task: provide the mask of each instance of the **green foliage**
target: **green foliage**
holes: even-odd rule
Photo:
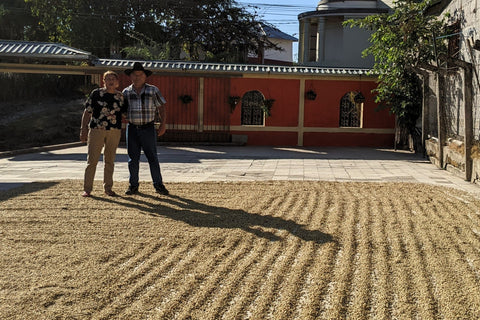
[[[125,29],[129,22],[125,15],[128,1],[127,0],[117,1],[107,0],[103,1],[87,0],[24,0],[31,10],[31,15],[38,20],[38,24],[33,27],[46,35],[42,40],[62,43],[86,50],[96,55],[103,57],[108,57],[110,53],[110,49],[123,44]]]
[[[127,48],[122,52],[128,57],[135,57],[149,59],[178,59],[182,48],[187,60],[228,61],[233,56],[237,62],[246,56],[247,51],[255,51],[261,48],[279,48],[262,36],[260,25],[257,16],[240,7],[232,0],[203,0],[199,1],[187,0],[103,0],[24,0],[32,17],[39,22],[34,27],[45,35],[43,40],[64,43],[91,52],[100,57],[109,57],[112,49]]]
[[[29,5],[23,0],[2,0],[0,7],[0,39],[15,40],[35,40],[39,32],[32,27],[39,23],[31,14]]]
[[[72,19],[79,8],[74,1],[70,3],[68,0],[25,0],[26,4],[30,5],[32,15],[38,19],[38,28],[43,32],[48,35],[48,41],[64,43],[64,44],[71,45],[72,43],[71,39],[75,31],[80,31],[72,29]]]
[[[445,45],[442,41],[438,40],[438,36],[444,34],[445,30],[443,19],[425,13],[430,3],[429,1],[420,2],[409,0],[400,0],[394,3],[394,11],[390,14],[372,15],[363,19],[346,21],[347,25],[368,29],[373,31],[370,40],[372,45],[363,52],[364,56],[373,55],[375,62],[372,72],[377,75],[379,80],[378,86],[375,90],[377,103],[382,107],[387,107],[396,115],[398,124],[413,134],[416,121],[421,111],[422,93],[418,77],[413,70],[420,65],[434,62],[438,53],[445,51]]]
[[[128,34],[129,36],[137,41],[135,45],[126,47],[122,49],[122,53],[129,59],[159,60],[163,60],[168,59],[170,50],[168,44],[163,45],[144,35],[134,31],[133,31]]]
[[[272,108],[275,101],[275,99],[265,99],[260,107],[265,114],[265,117],[267,117],[271,116],[271,108]]]
[[[200,60],[203,53],[209,60],[214,61],[229,62],[229,57],[236,56],[238,61],[242,59],[241,54],[257,50],[262,47],[267,48],[276,48],[278,47],[262,36],[260,23],[255,14],[251,14],[242,8],[234,5],[234,1],[226,0],[214,1],[208,0],[194,2],[190,1],[179,1],[170,7],[168,16],[172,18],[167,22],[173,35],[171,42],[184,49],[190,60]]]

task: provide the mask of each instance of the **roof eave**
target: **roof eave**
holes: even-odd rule
[[[387,8],[333,8],[331,9],[319,10],[306,12],[299,14],[298,17],[299,20],[312,17],[331,16],[351,15],[358,14],[364,15],[385,14],[391,11]]]
[[[0,53],[0,58],[16,58],[35,59],[56,60],[68,62],[66,61],[81,61],[90,62],[97,59],[95,56],[79,55],[71,56],[73,55],[55,55],[33,54],[18,54]]]
[[[164,72],[173,73],[184,72],[204,74],[206,73],[213,74],[232,75],[247,74],[251,75],[255,74],[296,75],[334,75],[338,76],[342,75],[359,76],[371,76],[371,69],[349,68],[336,68],[326,67],[304,66],[263,65],[235,64],[209,63],[190,62],[180,61],[147,61],[112,59],[99,59],[95,62],[95,66],[108,68],[123,69],[131,68],[135,62],[139,62],[143,64],[145,68],[155,72]]]

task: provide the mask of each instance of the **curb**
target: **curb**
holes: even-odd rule
[[[37,147],[0,152],[0,158],[6,158],[24,154],[43,152],[63,149],[77,147],[86,145],[86,142],[72,142],[74,143],[69,143],[53,145]],[[245,143],[227,142],[223,143],[217,142],[157,142],[158,146],[218,146],[245,146]],[[124,141],[120,141],[119,146],[124,146],[126,145]]]
[[[0,158],[12,157],[13,156],[24,154],[33,153],[44,152],[54,150],[64,149],[73,147],[77,147],[81,146],[86,145],[86,143],[80,142],[75,142],[73,143],[69,143],[53,145],[37,147],[22,149],[8,151],[0,152]]]

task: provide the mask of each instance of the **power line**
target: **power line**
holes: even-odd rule
[[[274,9],[274,13],[270,13],[271,15],[286,16],[296,16],[301,13],[305,11],[309,11],[313,9],[311,6],[301,6],[295,5],[277,4],[259,3],[247,2],[238,2],[238,4],[242,4],[242,6],[245,10],[257,8],[262,10],[271,11],[270,9]],[[76,12],[75,15],[78,16],[94,16],[103,17],[126,18],[131,18],[131,16],[125,15],[118,15],[106,13],[107,14],[101,14],[86,12]],[[31,13],[29,9],[25,7],[6,7],[2,6],[3,9],[11,12],[26,13]],[[188,6],[182,6],[186,8]]]
[[[304,12],[316,10],[316,7],[312,6],[285,4],[259,3],[250,2],[246,1],[238,1],[237,3],[242,6],[248,11],[252,12],[260,16],[281,17],[288,17],[298,23],[298,15]]]
[[[249,12],[256,15],[261,19],[265,20],[265,16],[268,16],[268,22],[277,25],[281,25],[285,26],[290,25],[298,25],[298,15],[302,12],[313,10],[311,6],[305,6],[286,4],[257,3],[245,1],[246,2],[240,1],[236,4]],[[132,16],[128,15],[111,14],[107,13],[105,14],[89,12],[78,12],[72,13],[72,17],[79,18],[107,19],[128,20],[132,19]],[[27,7],[8,7],[2,6],[3,9],[16,13],[31,13]],[[188,19],[183,18],[182,20],[190,22],[197,21],[207,21],[210,19],[200,19],[196,18]],[[155,21],[157,19],[152,16],[144,16],[142,20],[151,20]],[[256,9],[262,9],[263,12],[259,13],[255,12]],[[186,8],[191,6],[183,6]]]
[[[287,4],[281,4],[263,3],[259,3],[243,1],[238,1],[239,4],[248,5],[246,6],[270,7],[287,8],[303,10],[304,9],[312,9],[313,6],[297,5]]]

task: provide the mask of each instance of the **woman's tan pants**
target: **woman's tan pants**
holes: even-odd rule
[[[91,192],[93,188],[93,183],[97,166],[103,146],[104,148],[104,180],[103,178],[105,192],[112,190],[113,182],[114,162],[116,154],[116,150],[120,141],[121,133],[121,129],[112,129],[108,130],[98,129],[90,129],[88,136],[88,146],[87,165],[84,176],[84,191]]]

